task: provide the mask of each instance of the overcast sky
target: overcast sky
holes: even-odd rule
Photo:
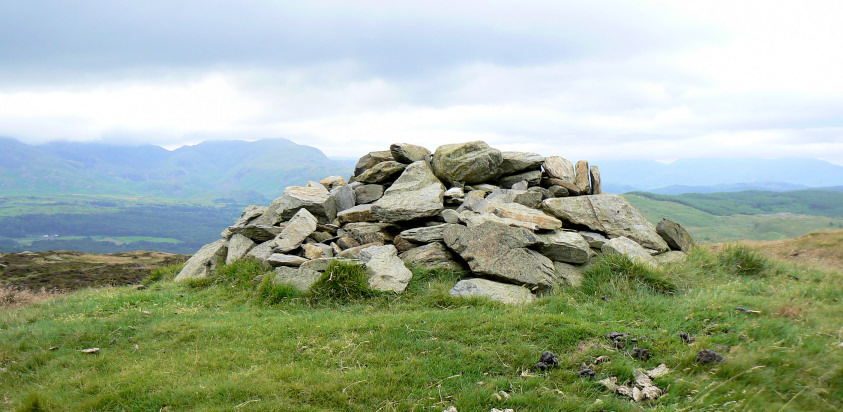
[[[576,159],[637,158],[666,161],[689,157],[814,157],[843,165],[843,1],[640,0],[632,1],[314,1],[74,1],[0,0],[0,135],[31,143],[59,140],[150,143],[172,148],[209,139],[252,139],[282,137],[318,148],[330,156],[357,156],[402,141],[434,148],[443,143],[481,139],[503,150],[524,150]]]

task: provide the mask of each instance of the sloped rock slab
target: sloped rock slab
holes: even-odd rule
[[[538,229],[551,230],[559,229],[563,226],[562,221],[542,211],[528,207],[518,203],[509,203],[494,201],[487,201],[480,204],[476,212],[483,213],[490,213],[502,218],[510,219],[530,224],[530,226]]]
[[[289,221],[284,229],[274,241],[272,245],[274,251],[283,253],[291,251],[299,247],[303,241],[315,231],[317,227],[317,218],[310,213],[307,209],[303,208],[298,210],[294,216]]]
[[[401,253],[398,257],[408,266],[431,267],[438,267],[448,269],[457,270],[464,269],[462,264],[458,262],[455,256],[446,247],[442,242],[433,242],[425,245],[410,249]]]
[[[620,195],[608,194],[546,199],[542,204],[545,211],[563,220],[574,224],[588,227],[592,230],[607,234],[611,237],[625,236],[647,248],[661,252],[668,251],[668,246],[658,233],[653,225]]]
[[[359,176],[367,170],[371,168],[377,164],[382,162],[394,160],[390,151],[377,151],[371,152],[361,157],[358,161],[355,167],[354,175]]]
[[[418,161],[423,160],[431,154],[429,150],[423,147],[406,143],[397,143],[390,146],[390,151],[393,157],[396,161],[409,164]]]
[[[256,246],[256,243],[249,238],[240,234],[234,234],[229,240],[226,260],[226,264],[230,264],[239,259],[243,258],[252,248]]]
[[[435,242],[440,242],[444,240],[444,230],[447,226],[447,223],[438,225],[414,228],[403,231],[398,235],[408,241],[425,244]]]
[[[397,180],[385,192],[383,196],[373,204],[372,211],[374,216],[383,222],[395,222],[411,220],[438,215],[444,208],[444,195],[445,187],[436,177],[428,164],[424,160],[410,164]]]
[[[502,154],[502,161],[499,167],[500,173],[502,175],[511,175],[530,170],[539,170],[542,164],[545,160],[544,156],[534,153],[522,152],[504,151]]]
[[[383,246],[370,246],[360,251],[358,257],[370,271],[369,281],[369,285],[372,289],[382,291],[389,291],[400,293],[404,291],[412,278],[412,272],[407,268],[402,260],[398,257],[396,248],[391,245],[385,245]]]
[[[406,165],[395,161],[385,161],[375,165],[361,174],[360,176],[356,177],[355,181],[372,184],[378,184],[388,182],[392,180],[405,169]]]
[[[475,273],[518,284],[549,288],[555,284],[555,271],[552,261],[535,251],[526,248],[539,244],[540,240],[534,233],[523,228],[512,227],[496,222],[487,221],[471,227],[459,225],[449,225],[444,232],[444,239],[447,246],[456,252],[468,263],[471,270]]]
[[[472,278],[459,281],[449,293],[453,296],[465,297],[484,296],[492,300],[507,304],[522,304],[529,303],[535,300],[530,290],[524,287],[515,285],[501,283],[479,278]]]
[[[575,181],[575,171],[574,166],[569,160],[559,156],[551,156],[544,159],[543,167],[545,172],[549,177],[558,179],[573,184]]]
[[[337,208],[336,200],[325,188],[320,185],[319,187],[312,187],[292,186],[285,189],[284,194],[281,198],[277,211],[278,217],[282,220],[287,220],[293,217],[301,208],[307,209],[313,215],[317,217],[319,223],[330,223],[336,218]]]
[[[564,231],[559,230],[548,234],[543,234],[539,235],[541,242],[539,248],[539,252],[553,261],[578,264],[586,263],[590,259],[592,252],[590,247],[582,235],[576,232]]]
[[[272,226],[253,224],[242,226],[232,226],[228,228],[230,235],[239,234],[259,243],[272,239],[278,235],[282,230],[282,228],[277,226]]]
[[[221,239],[204,246],[198,251],[188,260],[183,268],[175,278],[175,281],[180,281],[207,277],[215,271],[219,263],[225,260],[227,253],[227,242]]]
[[[372,213],[372,204],[364,204],[362,205],[358,205],[342,211],[337,214],[337,218],[341,226],[342,225],[347,223],[364,222],[376,222],[377,218]]]
[[[273,253],[265,260],[268,264],[274,267],[283,266],[298,267],[309,260],[306,258],[294,255],[283,254],[279,253]]]

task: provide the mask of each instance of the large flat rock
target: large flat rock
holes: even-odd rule
[[[408,166],[401,175],[385,192],[383,196],[372,205],[372,214],[382,222],[394,222],[405,221],[434,216],[438,215],[444,208],[444,195],[445,187],[436,177],[428,164],[424,161],[417,161]]]
[[[396,161],[409,164],[418,161],[423,160],[431,154],[429,150],[421,146],[405,143],[395,143],[390,146],[390,151],[393,157]]]
[[[620,237],[611,239],[600,248],[603,253],[617,253],[628,257],[632,260],[649,266],[653,268],[657,267],[658,265],[657,261],[640,245],[634,241],[625,237]]]
[[[510,175],[530,170],[539,170],[542,164],[546,159],[542,156],[536,153],[505,151],[502,154],[502,161],[499,167],[500,175]]]
[[[555,284],[553,262],[536,251],[526,248],[539,244],[541,240],[529,230],[518,227],[512,227],[497,222],[487,221],[474,226],[450,225],[444,230],[444,239],[447,246],[459,254],[468,264],[473,273],[512,283],[549,288]]]
[[[546,234],[538,235],[541,241],[539,248],[539,252],[553,261],[578,264],[584,264],[590,259],[592,252],[588,243],[583,236],[576,232],[564,231],[559,230]]]
[[[463,266],[445,245],[441,242],[435,242],[410,249],[401,253],[399,257],[407,266],[428,267],[437,267],[456,270],[463,269]]]
[[[400,293],[404,291],[412,278],[412,272],[407,268],[402,260],[398,257],[396,248],[391,245],[386,245],[382,246],[370,246],[360,251],[358,257],[370,271],[369,282],[370,288],[381,291],[389,291]]]
[[[336,200],[322,185],[312,187],[292,186],[286,188],[276,211],[280,220],[289,220],[302,208],[307,209],[313,216],[317,217],[319,223],[330,223],[336,218],[337,208]]]
[[[463,279],[455,285],[450,292],[451,296],[468,297],[483,296],[495,301],[507,304],[522,304],[534,301],[535,299],[530,290],[524,287],[515,285],[501,283],[479,278]]]
[[[668,246],[657,232],[655,226],[649,221],[620,195],[608,194],[546,199],[542,202],[544,210],[562,220],[576,225],[585,226],[592,230],[606,234],[610,237],[616,237],[625,236],[647,248],[661,252],[668,251]]]
[[[317,227],[317,218],[310,213],[307,209],[303,208],[298,210],[294,216],[289,221],[284,229],[273,242],[272,246],[274,251],[285,253],[293,250],[299,247],[303,241],[315,231]]]

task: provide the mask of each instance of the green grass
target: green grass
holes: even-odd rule
[[[418,269],[405,294],[374,294],[356,298],[324,300],[283,290],[268,294],[252,279],[264,269],[247,260],[226,267],[208,281],[177,284],[169,281],[177,266],[156,271],[146,289],[110,288],[87,290],[18,309],[0,311],[0,410],[100,410],[260,410],[441,411],[452,404],[462,411],[489,411],[492,407],[522,411],[599,410],[632,411],[640,407],[603,389],[596,381],[611,375],[630,380],[635,369],[667,364],[672,372],[654,381],[666,394],[644,408],[662,410],[712,411],[717,410],[843,410],[843,349],[839,349],[843,274],[787,264],[738,251],[713,253],[700,249],[691,252],[688,262],[653,271],[617,256],[599,257],[585,273],[582,288],[557,290],[526,306],[507,306],[483,299],[460,299],[447,294],[461,273]],[[634,360],[625,349],[613,349],[604,335],[614,331],[631,333],[654,356],[648,361]],[[556,353],[562,366],[541,374],[533,366],[545,349]],[[696,352],[711,347],[726,356],[726,362],[716,365],[696,365]],[[602,354],[612,359],[595,367],[596,379],[577,376],[578,369]],[[760,258],[759,273],[737,274],[733,264],[750,262]],[[680,330],[697,338],[692,346],[679,341]],[[101,348],[96,356],[78,352],[89,347]],[[761,311],[759,315],[735,311],[738,306]]]
[[[843,218],[843,192],[839,191],[819,190],[804,190],[777,192],[771,191],[751,191],[712,193],[692,193],[677,195],[666,195],[643,192],[634,192],[634,194],[656,200],[666,201],[678,203],[718,216],[729,216],[738,214],[749,215],[788,213],[837,218]]]
[[[737,214],[737,208],[733,215],[717,215],[671,200],[659,200],[663,198],[668,199],[672,197],[659,195],[658,199],[638,194],[625,194],[625,198],[644,214],[647,219],[655,223],[666,217],[683,225],[697,241],[712,242],[729,242],[743,240],[777,240],[798,237],[813,232],[827,230],[835,230],[843,228],[843,219],[834,217],[786,214],[766,215],[755,215]]]

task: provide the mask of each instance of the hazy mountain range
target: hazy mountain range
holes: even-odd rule
[[[261,203],[280,195],[284,187],[333,175],[350,176],[355,160],[348,158],[329,158],[316,148],[296,144],[286,139],[268,139],[251,142],[239,141],[208,141],[170,151],[154,145],[125,146],[90,143],[57,142],[40,145],[28,145],[11,138],[0,138],[0,195],[76,193],[186,198],[228,198],[240,203]],[[591,162],[600,167],[604,188],[609,192],[647,191],[667,194],[716,192],[750,190],[771,190],[776,191],[843,186],[843,167],[819,160],[798,158],[768,159],[683,159],[668,164],[645,160],[597,160]]]
[[[192,146],[187,146],[171,151],[153,145],[125,146],[90,143],[57,142],[40,145],[28,145],[10,138],[0,138],[0,195],[29,194],[121,194],[137,196],[192,198],[230,198],[239,203],[264,201],[278,196],[286,186],[297,184],[331,175],[349,175],[353,169],[345,162],[331,160],[316,148],[297,144],[285,139],[269,139],[252,142],[238,141],[208,141]]]

